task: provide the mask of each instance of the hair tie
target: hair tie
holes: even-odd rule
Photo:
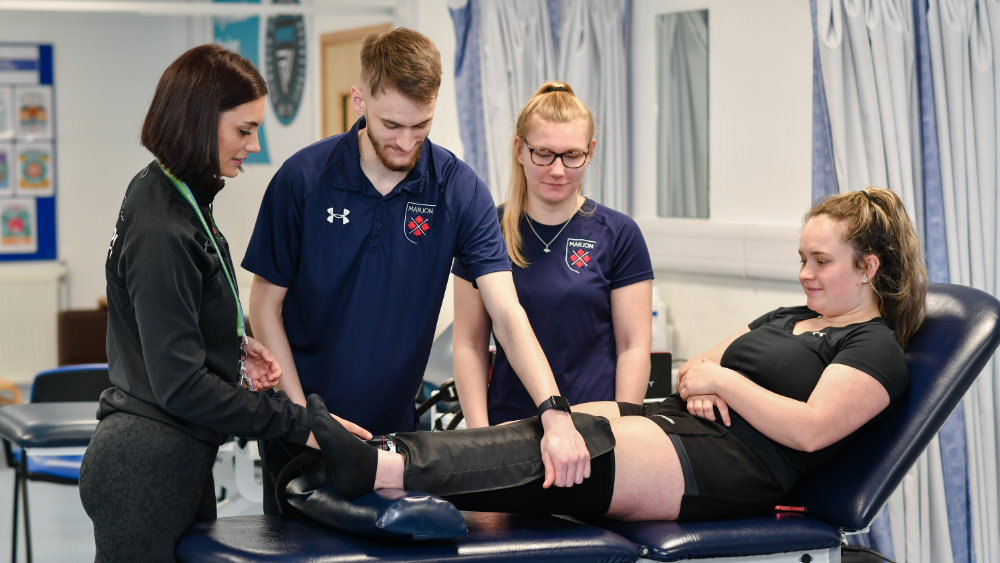
[[[564,92],[568,92],[568,91],[565,87],[561,86],[550,86],[545,89],[543,93]]]
[[[859,190],[862,195],[870,202],[873,204],[877,203],[876,199],[865,190]]]

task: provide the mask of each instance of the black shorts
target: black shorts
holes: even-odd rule
[[[692,415],[686,411],[685,402],[675,394],[659,403],[643,405],[627,403],[618,403],[621,416],[643,416],[652,420],[668,435],[676,450],[683,470],[685,485],[678,520],[696,520],[725,518],[754,514],[773,509],[775,505],[787,492],[794,483],[784,483],[771,472],[758,455],[723,424]]]

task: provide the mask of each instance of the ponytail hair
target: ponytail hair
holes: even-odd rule
[[[593,118],[588,108],[575,94],[572,88],[564,82],[551,81],[542,85],[525,105],[519,115],[515,125],[514,138],[523,138],[530,133],[539,119],[552,123],[567,123],[582,119],[586,123],[588,136],[592,140],[595,130]],[[503,215],[501,221],[501,228],[512,264],[522,268],[527,267],[528,263],[524,257],[520,232],[520,223],[524,215],[527,202],[527,182],[523,166],[517,159],[517,142],[512,142],[512,165]]]
[[[889,190],[881,188],[868,188],[863,190],[834,195],[817,205],[806,214],[805,221],[823,214],[846,224],[844,240],[854,249],[855,266],[859,268],[864,267],[864,257],[871,254],[879,259],[880,266],[869,282],[876,296],[880,315],[895,332],[898,341],[904,348],[923,320],[927,287],[927,274],[918,235],[899,196]]]

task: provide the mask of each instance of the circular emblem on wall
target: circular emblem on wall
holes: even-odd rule
[[[306,67],[306,39],[303,15],[279,15],[268,18],[266,29],[265,63],[269,93],[272,105],[280,122],[287,125],[293,121],[301,104],[304,90]],[[275,3],[297,3],[295,0]]]

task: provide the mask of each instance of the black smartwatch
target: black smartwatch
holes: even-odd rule
[[[550,409],[557,409],[568,413],[571,412],[569,400],[567,398],[560,396],[551,396],[542,402],[537,409],[537,414],[540,416],[546,411]]]

